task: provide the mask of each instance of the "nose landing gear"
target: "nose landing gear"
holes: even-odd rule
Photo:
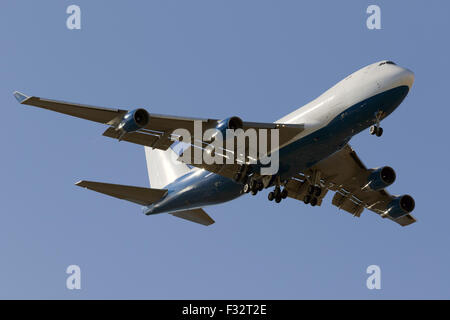
[[[383,128],[382,128],[378,126],[374,125],[370,127],[370,134],[373,135],[377,135],[375,136],[379,137],[381,136],[383,132]]]
[[[380,127],[380,124],[381,118],[383,115],[383,111],[378,111],[376,115],[375,114],[376,120],[376,124],[371,126],[369,131],[371,135],[375,135],[378,137],[380,137],[383,133],[383,128]]]

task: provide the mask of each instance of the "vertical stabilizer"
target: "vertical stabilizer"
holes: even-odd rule
[[[145,147],[145,152],[148,172],[150,183],[151,188],[162,189],[170,183],[189,172],[190,168],[185,164],[181,162],[176,160],[178,157],[176,153],[170,148],[164,151],[163,150],[155,149],[149,147]]]

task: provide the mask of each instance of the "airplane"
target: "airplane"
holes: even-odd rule
[[[272,123],[247,122],[235,116],[223,120],[192,118],[149,113],[144,109],[127,110],[92,106],[28,96],[15,90],[14,95],[20,104],[38,107],[108,125],[104,136],[144,146],[150,184],[149,188],[81,180],[75,185],[142,205],[145,215],[165,213],[207,226],[215,222],[202,208],[230,201],[248,193],[255,195],[264,188],[273,188],[267,199],[278,203],[288,197],[313,206],[320,206],[327,192],[335,192],[332,201],[333,205],[357,217],[367,209],[404,227],[417,221],[411,213],[415,206],[415,200],[409,195],[392,196],[385,189],[395,181],[396,173],[390,166],[368,169],[348,143],[353,136],[369,128],[370,134],[380,137],[383,132],[380,122],[395,110],[406,97],[414,82],[414,73],[387,59],[369,65],[351,74],[312,101]],[[184,152],[175,148],[183,143],[175,133],[180,127],[193,134],[195,121],[202,123],[202,130],[213,129],[223,132],[227,129],[279,130],[279,141],[278,145],[279,165],[276,174],[262,175],[257,172],[262,166],[260,161],[251,161],[247,158],[240,162],[217,164],[196,163],[187,164],[179,159]],[[237,157],[237,150],[231,150],[231,157]],[[194,147],[193,142],[185,142],[190,149]],[[204,148],[209,142],[201,142],[200,147]]]

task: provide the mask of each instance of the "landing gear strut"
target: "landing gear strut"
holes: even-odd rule
[[[380,127],[380,121],[383,114],[383,112],[382,111],[378,111],[376,115],[376,125],[372,125],[370,128],[370,133],[371,135],[375,135],[378,137],[380,137],[383,133],[383,128]]]

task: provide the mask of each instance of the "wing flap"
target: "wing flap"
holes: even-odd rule
[[[121,140],[133,143],[144,146],[153,147],[156,142],[160,140],[160,136],[155,134],[149,134],[140,132],[140,131],[128,133],[121,137],[121,133],[113,128],[114,127],[109,127],[102,135],[108,137],[115,139],[121,138]],[[168,150],[167,149],[169,145],[174,142],[170,142],[164,150]]]
[[[395,222],[396,222],[402,226],[406,226],[411,224],[417,221],[411,214],[407,214],[405,215],[400,217],[395,220]]]
[[[338,207],[338,208],[348,212],[352,214],[353,216],[360,217],[360,216],[364,209],[364,206],[363,206],[356,201],[343,194],[336,192],[332,200],[332,204]]]
[[[194,222],[200,224],[207,226],[211,225],[212,224],[216,222],[202,209],[200,208],[198,209],[188,210],[171,213],[173,216]]]
[[[167,192],[167,189],[155,189],[139,187],[123,185],[106,183],[89,181],[78,181],[76,185],[84,188],[108,195],[114,197],[136,203],[142,205],[149,205],[165,196]]]

